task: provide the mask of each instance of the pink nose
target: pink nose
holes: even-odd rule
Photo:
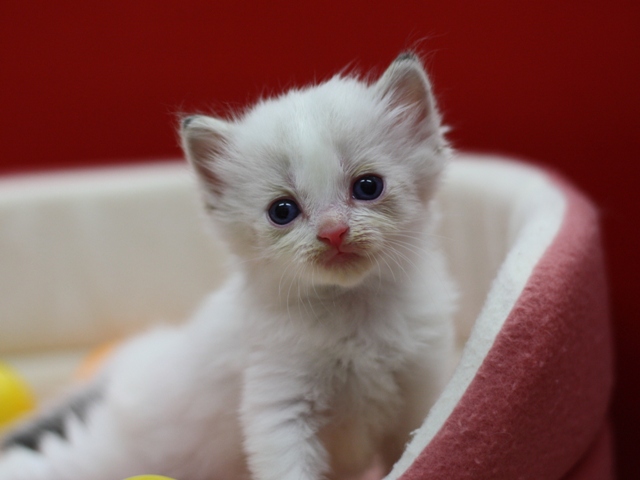
[[[341,245],[345,236],[349,229],[347,225],[342,224],[335,226],[321,230],[318,234],[318,239],[323,242],[333,246],[337,248]]]

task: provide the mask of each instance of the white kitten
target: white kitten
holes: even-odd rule
[[[140,473],[158,473],[186,480],[253,478],[257,480],[314,480],[326,477],[340,479],[363,473],[379,457],[387,471],[400,454],[412,431],[420,425],[448,377],[453,358],[452,317],[455,293],[440,251],[433,245],[431,199],[448,154],[429,82],[417,57],[409,53],[399,57],[376,83],[368,84],[354,78],[336,76],[325,83],[262,102],[232,122],[199,115],[184,119],[181,131],[185,152],[197,175],[212,222],[238,259],[236,272],[225,286],[212,296],[191,322],[179,327],[156,330],[124,344],[91,387],[8,438],[0,465],[1,480],[117,480]]]

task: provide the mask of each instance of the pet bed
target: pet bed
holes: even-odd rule
[[[455,322],[461,358],[452,379],[388,477],[401,480],[436,479],[527,479],[604,480],[613,478],[610,431],[606,416],[612,383],[612,358],[605,284],[596,212],[586,199],[558,176],[524,164],[495,157],[462,155],[452,163],[438,196],[444,213],[439,233],[454,275],[462,289],[461,306]],[[225,277],[225,249],[205,233],[190,175],[183,163],[162,163],[140,166],[43,175],[6,177],[0,181],[0,359],[11,363],[44,399],[53,395],[69,380],[80,360],[92,346],[135,333],[151,322],[185,319],[207,292],[219,285]]]

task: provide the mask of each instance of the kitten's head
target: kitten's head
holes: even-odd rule
[[[433,194],[436,181],[446,161],[446,146],[430,85],[421,63],[414,54],[399,56],[377,81],[370,84],[356,78],[337,76],[324,83],[261,102],[239,118],[227,121],[201,115],[184,118],[181,130],[183,148],[200,182],[207,208],[232,250],[249,263],[263,269],[274,269],[278,275],[315,284],[351,286],[359,283],[371,272],[389,268],[415,255],[414,239],[427,219],[427,205]]]

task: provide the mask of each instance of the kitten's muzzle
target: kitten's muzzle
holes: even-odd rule
[[[316,237],[322,242],[332,246],[339,250],[345,238],[349,231],[349,226],[345,223],[338,223],[321,229]]]

